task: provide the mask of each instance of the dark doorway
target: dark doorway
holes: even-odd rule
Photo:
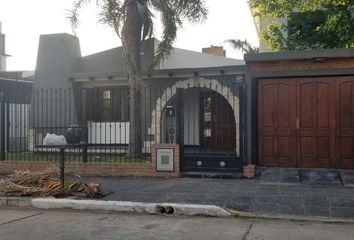
[[[215,92],[211,91],[200,91],[200,124],[201,122],[200,130],[201,148],[208,149],[213,149],[218,151],[223,150],[230,150],[234,149],[236,144],[235,127],[235,120],[233,111],[230,105],[223,96]]]
[[[179,119],[180,123],[177,123],[177,126],[183,126],[183,144],[181,144],[182,159],[181,166],[183,171],[233,171],[240,168],[241,162],[236,149],[236,126],[235,115],[232,107],[227,100],[227,96],[223,96],[215,91],[209,90],[204,88],[196,89],[185,90],[182,95],[182,107],[181,111],[183,116]]]

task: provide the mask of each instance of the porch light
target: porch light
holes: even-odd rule
[[[244,77],[242,76],[237,76],[235,80],[236,82],[237,83],[242,84],[244,81]]]
[[[319,63],[323,63],[327,61],[327,57],[317,57],[312,59],[314,60],[312,61]]]

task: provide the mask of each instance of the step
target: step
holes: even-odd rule
[[[181,175],[181,177],[192,178],[205,178],[222,179],[241,179],[243,176],[244,175],[240,172],[183,172],[179,175]]]

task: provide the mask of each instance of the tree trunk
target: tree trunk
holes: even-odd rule
[[[122,34],[123,38],[123,43],[125,46],[127,62],[127,70],[129,83],[130,109],[130,134],[128,154],[132,157],[136,157],[141,155],[142,151],[141,116],[141,87],[141,58],[140,54],[141,48],[141,42],[142,20],[138,10],[137,0],[130,0],[127,11],[127,17]]]

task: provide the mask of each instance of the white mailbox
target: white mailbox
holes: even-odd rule
[[[174,170],[174,149],[172,148],[158,148],[156,149],[157,165],[157,171],[164,171],[173,172]]]

